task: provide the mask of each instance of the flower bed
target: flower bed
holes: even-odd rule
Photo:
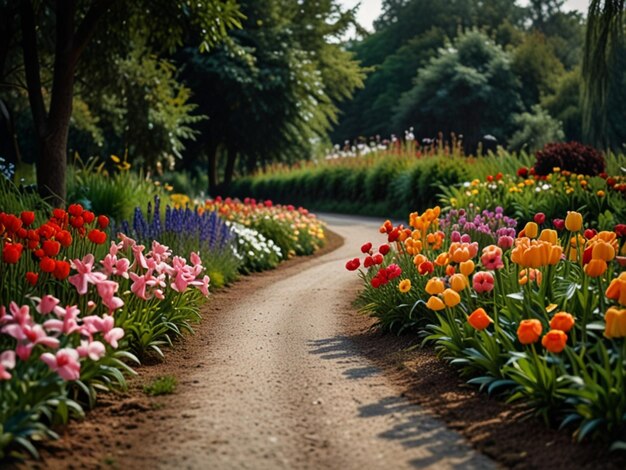
[[[409,227],[394,226],[388,220],[379,230],[387,239],[376,250],[370,241],[361,247],[362,256],[347,262],[346,268],[360,273],[364,287],[359,299],[363,311],[376,317],[381,328],[399,331],[410,328],[415,330],[473,384],[490,393],[504,396],[510,401],[524,400],[531,412],[573,431],[578,441],[590,437],[608,437],[613,440],[613,448],[624,448],[623,433],[626,426],[626,390],[624,361],[626,353],[626,275],[621,269],[625,253],[626,226],[617,224],[611,232],[584,228],[582,215],[571,211],[566,218],[549,222],[540,212],[517,233],[515,223],[499,208],[492,212],[473,213],[471,208],[451,211],[441,218],[439,207],[410,215]]]

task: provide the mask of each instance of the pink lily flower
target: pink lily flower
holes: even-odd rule
[[[75,349],[65,348],[60,350],[54,355],[51,353],[45,353],[40,356],[40,359],[47,364],[50,369],[58,374],[62,378],[67,381],[78,380],[80,376],[80,369],[79,354]]]
[[[144,300],[148,300],[146,289],[149,285],[148,283],[151,279],[151,270],[144,275],[140,276],[135,273],[130,272],[130,277],[133,282],[131,286],[131,291],[138,297]]]
[[[39,301],[39,302],[36,308],[37,311],[42,314],[48,314],[52,312],[59,303],[60,301],[51,295],[45,295],[40,299],[34,299]]]
[[[54,349],[58,348],[60,344],[58,339],[47,335],[45,331],[41,325],[27,325],[11,324],[3,327],[2,332],[14,337],[18,342],[16,349],[16,353],[21,360],[27,360],[30,356],[33,348],[39,344]]]
[[[68,278],[69,282],[76,287],[77,291],[81,295],[87,294],[88,284],[95,284],[106,279],[106,275],[104,273],[96,272],[92,272],[94,261],[94,257],[92,254],[88,254],[81,260],[76,259],[72,261],[72,267],[78,271],[77,274]]]
[[[209,288],[210,279],[208,275],[205,275],[201,281],[197,280],[191,282],[190,284],[198,288],[205,297],[209,297],[209,293],[208,286]]]
[[[118,289],[119,285],[116,281],[105,280],[98,283],[97,288],[98,293],[102,299],[103,303],[109,310],[111,312],[120,308],[125,304],[122,299],[114,296]]]
[[[135,260],[136,263],[144,269],[149,269],[147,263],[146,259],[142,251],[146,248],[142,245],[135,245],[130,248],[132,249]]]
[[[116,350],[118,346],[118,340],[124,336],[124,332],[122,328],[114,327],[114,318],[109,315],[105,315],[101,320],[101,327],[100,331],[103,333],[105,341],[106,341]]]
[[[68,335],[78,331],[80,328],[77,321],[80,310],[75,306],[69,306],[65,309],[56,306],[56,310],[63,310],[62,320],[58,319],[51,319],[44,322],[43,326],[49,331],[54,331]]]
[[[16,363],[16,353],[12,350],[8,350],[0,353],[0,380],[7,380],[11,379],[11,374],[7,371],[14,368]]]
[[[154,240],[152,243],[152,247],[151,252],[153,257],[156,261],[158,263],[165,261],[171,256],[171,252],[168,247],[159,243],[158,241]]]
[[[114,275],[118,275],[127,279],[129,278],[128,271],[130,265],[130,261],[125,258],[117,259],[115,255],[108,254],[101,262],[103,265],[105,274],[108,276]]]
[[[193,252],[190,254],[190,258],[191,262],[194,266],[201,265],[202,265],[202,261],[200,257],[197,253]]]
[[[136,241],[122,233],[118,233],[118,238],[122,241],[117,245],[120,250],[125,250],[129,248],[131,248],[136,245]]]
[[[103,343],[99,341],[90,341],[82,340],[80,346],[76,349],[78,353],[81,358],[88,357],[93,361],[97,361],[103,357],[106,353],[106,349]]]

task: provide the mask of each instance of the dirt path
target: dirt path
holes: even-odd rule
[[[290,468],[332,469],[425,468],[494,468],[493,463],[473,450],[460,435],[452,431],[421,408],[401,398],[379,369],[358,353],[357,346],[343,333],[342,322],[359,286],[357,277],[341,268],[346,259],[354,256],[355,248],[377,228],[373,223],[354,218],[343,220],[328,216],[331,229],[347,240],[345,245],[334,251],[305,263],[295,264],[281,271],[242,281],[220,297],[228,303],[228,309],[210,313],[196,335],[164,364],[154,368],[178,376],[180,384],[175,394],[147,404],[133,400],[111,405],[105,412],[109,421],[96,417],[81,424],[83,435],[91,435],[106,448],[90,462],[120,468],[269,469]],[[115,437],[98,438],[103,426],[114,428]],[[124,419],[111,424],[117,408],[125,415]],[[93,452],[93,443],[84,447],[82,452]],[[55,467],[54,460],[50,460],[43,465]],[[61,441],[60,448],[69,451]]]

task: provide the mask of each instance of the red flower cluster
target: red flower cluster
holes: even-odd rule
[[[0,212],[0,245],[2,249],[2,261],[7,264],[15,264],[19,263],[25,248],[31,252],[33,259],[42,273],[48,273],[60,280],[67,278],[70,272],[70,263],[64,260],[62,250],[71,246],[74,239],[86,237],[93,243],[100,244],[106,243],[107,235],[101,229],[105,229],[109,224],[109,219],[105,216],[96,217],[93,212],[86,210],[79,204],[71,204],[66,211],[59,208],[53,209],[51,217],[37,228],[31,228],[36,218],[35,213],[31,211],[24,211],[18,216]],[[39,273],[29,270],[25,275],[26,282],[31,285],[36,285],[39,279]],[[94,222],[99,228],[90,227]]]
[[[390,281],[402,275],[402,269],[396,264],[392,264],[385,268],[381,268],[376,275],[371,281],[372,287],[377,288],[386,284]]]

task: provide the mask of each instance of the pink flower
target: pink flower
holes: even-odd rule
[[[109,276],[114,275],[118,275],[127,279],[129,278],[128,271],[130,265],[130,261],[126,258],[117,259],[116,255],[107,254],[101,262],[103,266],[104,272]]]
[[[151,271],[149,271],[144,275],[140,276],[135,273],[131,272],[130,277],[133,282],[131,286],[131,291],[138,297],[144,300],[148,299],[145,288],[149,286],[148,282],[151,276]]]
[[[67,335],[71,334],[80,329],[77,321],[80,310],[75,306],[68,306],[65,310],[60,307],[55,307],[55,313],[63,320],[55,319],[51,319],[44,322],[43,326],[49,331],[59,332]]]
[[[102,299],[103,303],[109,310],[111,312],[120,308],[125,304],[122,299],[113,295],[118,291],[119,285],[116,281],[106,280],[98,283],[97,288],[98,293]]]
[[[133,252],[134,257],[137,264],[138,265],[144,269],[148,269],[148,265],[145,257],[142,251],[146,248],[142,245],[133,245],[131,248]]]
[[[168,246],[162,245],[157,241],[155,239],[152,243],[152,247],[151,252],[153,257],[157,263],[167,260],[171,254]]]
[[[14,323],[3,327],[2,332],[7,334],[17,340],[16,352],[19,358],[26,361],[30,356],[33,348],[39,344],[54,349],[59,347],[59,340],[53,337],[48,336],[41,325],[21,325]]]
[[[11,374],[7,371],[14,368],[16,363],[16,356],[15,352],[11,350],[7,350],[0,354],[0,380],[7,380],[11,379]]]
[[[450,238],[452,242],[461,242],[461,234],[457,231],[456,230],[451,232]]]
[[[481,261],[484,267],[489,270],[493,270],[500,269],[504,267],[502,260],[502,250],[499,246],[492,245],[483,248],[483,253],[481,257]]]
[[[494,289],[494,278],[492,273],[483,271],[476,273],[473,277],[473,288],[477,293],[490,292]]]
[[[202,265],[202,261],[199,255],[194,252],[192,252],[190,256],[191,263],[195,266],[200,265]]]
[[[136,245],[136,241],[132,238],[128,237],[122,233],[118,233],[118,238],[122,241],[116,246],[121,250],[126,250],[127,248],[131,248]]]
[[[21,326],[25,325],[32,322],[30,314],[30,309],[28,305],[24,305],[20,307],[14,302],[12,301],[9,306],[10,314],[5,316],[4,322],[6,323],[15,322]]]
[[[502,235],[504,236],[500,236],[497,242],[498,246],[504,250],[507,250],[513,246],[514,242],[514,241],[513,237],[506,235]]]
[[[59,300],[51,295],[45,295],[40,299],[36,309],[40,314],[50,314],[59,303]]]
[[[56,355],[49,353],[45,353],[40,356],[40,359],[47,364],[51,371],[55,372],[62,378],[67,381],[74,380],[78,380],[80,376],[80,369],[79,354],[75,349],[65,348],[57,351]]]
[[[95,284],[106,279],[106,275],[99,272],[92,272],[94,261],[94,257],[92,254],[88,254],[81,260],[75,258],[72,262],[72,267],[79,272],[75,275],[68,278],[69,282],[76,287],[77,291],[80,295],[86,295],[88,288],[88,284]]]
[[[203,281],[196,280],[191,282],[190,284],[197,287],[205,297],[209,296],[208,286],[209,288],[210,279],[208,275],[205,275],[202,280]]]
[[[78,353],[81,358],[85,357],[89,357],[92,361],[97,361],[105,355],[106,351],[104,344],[99,341],[90,341],[82,340],[80,346],[76,349]]]

